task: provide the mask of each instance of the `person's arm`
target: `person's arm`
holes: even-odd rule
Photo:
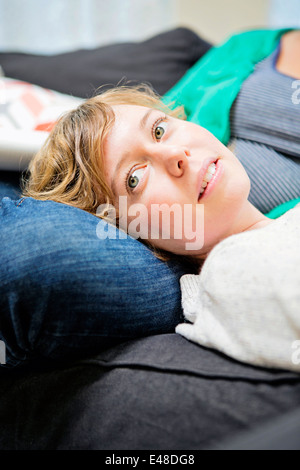
[[[277,70],[283,74],[290,76],[296,79],[300,79],[300,30],[292,31],[287,33],[282,37],[281,42],[281,46],[280,53],[277,60],[276,65]]]

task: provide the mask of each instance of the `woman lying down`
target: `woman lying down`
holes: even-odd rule
[[[24,194],[39,199],[48,199],[75,206],[102,217],[107,217],[113,209],[119,227],[154,248],[162,256],[171,254],[188,257],[198,264],[199,274],[188,274],[181,278],[182,304],[186,322],[178,325],[175,332],[203,346],[216,349],[235,359],[255,365],[300,371],[300,204],[296,204],[300,189],[300,106],[280,102],[278,91],[280,80],[300,78],[300,72],[292,60],[293,74],[289,77],[289,61],[281,53],[280,62],[281,70],[271,69],[278,83],[273,90],[274,96],[271,120],[276,124],[283,119],[281,142],[286,136],[286,153],[263,147],[264,142],[249,140],[247,150],[266,152],[273,151],[274,160],[269,159],[269,165],[276,168],[279,177],[278,192],[288,189],[286,199],[296,199],[287,206],[288,210],[274,220],[260,211],[249,199],[251,183],[246,170],[234,153],[205,128],[182,118],[181,109],[170,109],[148,89],[120,87],[103,93],[90,99],[60,119],[43,148],[32,162]],[[268,108],[257,99],[257,128],[267,137],[273,137],[273,124],[266,125]],[[263,74],[273,66],[269,56],[259,70]],[[268,167],[264,166],[258,173],[264,173],[268,182]],[[262,198],[267,193],[269,184],[262,187]],[[234,142],[237,147],[240,143],[238,136]],[[280,166],[279,157],[287,162]]]

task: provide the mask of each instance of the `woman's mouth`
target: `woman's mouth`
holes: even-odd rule
[[[221,167],[220,169],[219,159],[215,160],[217,161],[211,163],[208,167],[205,175],[202,182],[198,200],[199,201],[207,194],[213,189],[213,187],[218,179],[219,179],[220,173]]]

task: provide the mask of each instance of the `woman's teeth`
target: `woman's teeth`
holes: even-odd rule
[[[216,166],[215,163],[211,163],[209,166],[207,171],[205,175],[202,183],[202,187],[200,191],[200,195],[203,193],[207,185],[211,180],[216,170]]]

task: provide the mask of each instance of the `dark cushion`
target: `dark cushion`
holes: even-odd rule
[[[20,179],[23,173],[15,171],[0,170],[0,201],[1,201],[3,197],[9,197],[13,199],[17,199],[20,195],[21,194],[20,183]]]
[[[49,56],[15,53],[0,53],[0,63],[7,77],[15,78],[26,81],[61,92],[84,98],[90,97],[100,85],[107,85],[106,88],[117,85],[122,79],[150,83],[157,92],[162,95],[176,83],[182,76],[211,46],[188,28],[178,28],[173,30],[159,34],[143,42],[129,43],[119,43],[88,50],[82,50]]]
[[[0,419],[2,432],[0,438],[0,449],[57,449],[154,450],[203,449],[215,446],[246,429],[253,429],[268,420],[274,419],[282,414],[300,406],[300,376],[292,373],[248,366],[232,360],[217,352],[200,347],[175,334],[153,336],[124,343],[90,359],[61,366],[49,371],[42,370],[18,375],[12,372],[0,375],[1,396],[0,407]]]
[[[298,405],[297,409],[287,412],[260,425],[254,429],[240,433],[232,438],[227,440],[217,447],[218,450],[300,450],[300,408]]]

